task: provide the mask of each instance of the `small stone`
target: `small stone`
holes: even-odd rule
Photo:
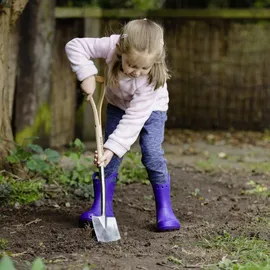
[[[44,203],[44,202],[40,200],[36,201],[34,203],[35,208],[36,207],[40,207],[45,204]]]
[[[18,202],[17,201],[14,205],[14,206],[16,209],[20,209],[20,203]]]
[[[220,152],[218,155],[219,158],[223,159],[227,158],[227,154],[223,152]]]
[[[69,202],[66,202],[65,205],[68,209],[70,206],[71,206]]]
[[[207,151],[203,151],[203,153],[202,153],[205,157],[209,157],[209,152]]]

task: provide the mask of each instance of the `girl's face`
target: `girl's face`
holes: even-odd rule
[[[135,52],[130,56],[126,54],[122,54],[122,68],[124,73],[130,77],[136,78],[143,75],[147,75],[150,71],[154,63],[153,59],[154,57],[153,56],[148,54],[149,53],[140,52],[142,53]]]

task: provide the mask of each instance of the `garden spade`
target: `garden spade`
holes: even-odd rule
[[[106,217],[106,187],[104,170],[104,166],[102,163],[99,167],[99,175],[101,182],[101,216],[92,216],[92,221],[96,237],[99,242],[110,242],[119,240],[121,237],[118,229],[117,222],[115,217]],[[93,112],[95,124],[95,130],[96,142],[97,146],[98,158],[101,158],[103,151],[103,141],[101,120],[102,106],[103,101],[105,92],[105,79],[100,76],[96,76],[96,82],[99,82],[101,85],[101,90],[99,100],[97,106],[96,105],[92,95],[89,99]]]

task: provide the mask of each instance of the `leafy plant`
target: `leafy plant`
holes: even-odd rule
[[[10,154],[7,158],[8,161],[12,164],[20,163],[25,166],[25,167],[31,171],[36,172],[43,174],[45,174],[49,172],[52,168],[54,164],[58,162],[60,158],[60,154],[56,151],[48,148],[48,149],[43,150],[40,146],[32,144],[28,144],[26,147],[20,146],[18,145]]]
[[[4,255],[0,262],[0,270],[16,270],[16,269],[12,260],[8,255]],[[32,265],[32,266],[31,270],[45,270],[45,266],[43,262],[40,258],[36,258]]]
[[[50,185],[57,185],[60,190],[63,194],[72,194],[79,197],[88,198],[93,197],[92,175],[96,169],[93,163],[93,158],[87,157],[85,145],[77,138],[75,141],[71,143],[68,150],[61,154],[56,151],[49,148],[45,149],[36,144],[30,143],[23,146],[19,145],[11,152],[7,159],[12,164],[19,164],[28,172],[27,179],[15,179],[16,177],[8,172],[0,173],[0,201],[7,201],[12,204],[17,203],[21,204],[30,203],[44,197],[49,197],[54,196],[54,190],[50,189]],[[137,182],[148,184],[147,173],[141,162],[141,154],[131,152],[126,154],[119,173],[119,182],[126,184]]]
[[[91,176],[94,170],[93,165],[89,166],[89,164],[92,164],[92,159],[90,159],[84,155],[85,149],[85,145],[77,138],[72,144],[71,142],[69,149],[62,155],[56,151],[49,148],[45,149],[37,145],[31,143],[23,146],[19,145],[11,152],[7,159],[11,164],[20,164],[28,174],[28,179],[21,179],[15,180],[13,175],[11,175],[7,172],[0,174],[0,200],[7,200],[12,203],[17,202],[21,204],[35,201],[41,198],[45,195],[45,184],[56,184],[62,188],[63,193],[74,193],[76,196],[91,197],[93,192],[91,182],[92,181]],[[68,167],[60,163],[64,156],[66,156],[72,164]],[[47,196],[51,196],[48,192]]]
[[[136,182],[147,184],[149,183],[147,173],[145,168],[141,162],[141,154],[132,152],[128,152],[126,155],[120,168],[119,181],[119,183],[126,184],[128,184]]]
[[[251,189],[243,191],[244,194],[256,194],[267,197],[268,196],[270,196],[270,192],[268,188],[265,186],[261,184],[256,183],[255,181],[251,180],[248,184],[251,188]]]
[[[85,146],[78,138],[72,143],[70,145],[70,149],[64,155],[69,158],[73,163],[72,168],[62,168],[62,173],[57,175],[57,181],[62,184],[68,187],[70,191],[74,189],[77,196],[88,198],[93,196],[93,188],[91,184],[92,180],[92,175],[95,170],[93,163],[93,159],[88,157],[84,155],[85,150]]]
[[[190,193],[194,196],[197,197],[200,195],[200,189],[199,188],[195,188],[194,192]]]
[[[34,201],[38,200],[42,198],[44,194],[44,190],[45,180],[39,180],[41,179],[33,180],[16,180],[9,177],[3,177],[1,178],[0,179],[0,201],[4,201],[8,200],[8,202],[12,204],[17,203],[21,204],[30,203]]]

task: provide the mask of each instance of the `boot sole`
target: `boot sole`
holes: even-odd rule
[[[163,227],[157,228],[158,233],[159,232],[163,232],[170,231],[180,230],[180,226],[165,226],[167,227]]]
[[[89,227],[93,228],[93,224],[92,221],[84,220],[79,220],[78,225],[79,228],[84,228]]]

